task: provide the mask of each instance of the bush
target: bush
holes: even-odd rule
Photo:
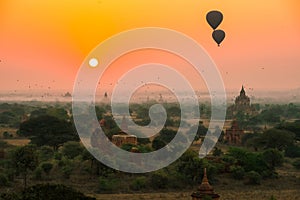
[[[83,152],[83,148],[80,144],[79,142],[69,141],[70,142],[66,142],[63,146],[62,150],[62,154],[66,157],[70,159],[73,159],[79,155]]]
[[[150,180],[150,184],[152,188],[157,189],[165,189],[167,186],[168,182],[168,178],[167,174],[164,173],[160,171],[156,172],[155,172],[151,175]]]
[[[261,175],[255,171],[251,171],[247,173],[245,177],[246,177],[247,181],[246,180],[245,184],[254,185],[259,185],[261,182]]]
[[[61,160],[62,158],[62,154],[59,152],[55,152],[54,155],[54,159],[57,160]]]
[[[215,147],[213,151],[213,156],[217,156],[217,157],[222,155],[223,154],[222,150],[216,147]]]
[[[114,191],[115,189],[116,191],[117,186],[117,182],[114,178],[110,178],[100,177],[99,182],[99,192],[102,193],[110,193]]]
[[[84,194],[73,189],[73,188],[62,185],[43,184],[39,184],[28,188],[23,191],[21,196],[22,196],[21,200],[42,200],[40,199],[47,200],[56,200],[60,199],[67,200],[95,200],[95,198],[85,196]]]
[[[295,168],[300,170],[300,159],[298,159],[294,161],[293,164],[293,165]]]
[[[280,166],[282,165],[284,161],[284,157],[282,153],[279,150],[275,149],[266,149],[262,154],[262,158],[264,162],[268,165],[269,169],[273,170],[276,168],[274,167]]]
[[[278,178],[278,173],[273,170],[265,170],[259,173],[261,174],[262,178]]]
[[[53,167],[53,164],[49,162],[45,162],[41,164],[41,167],[46,174],[49,175],[50,172]]]
[[[270,198],[270,200],[276,200],[276,198],[272,195]]]
[[[35,180],[41,180],[42,178],[42,171],[41,167],[38,167],[34,170],[33,175]]]
[[[9,184],[7,176],[5,174],[1,173],[0,176],[0,186],[8,186],[8,182]]]
[[[9,168],[5,170],[5,174],[9,181],[14,181],[15,174],[15,170],[13,169]]]
[[[230,168],[230,171],[233,178],[239,180],[243,179],[245,175],[245,171],[244,168],[243,168],[239,166],[235,167],[234,166]]]
[[[138,191],[139,190],[146,188],[147,182],[147,178],[143,176],[139,177],[136,177],[138,178],[134,179],[130,186],[131,189],[134,190]]]
[[[20,196],[15,193],[1,193],[0,196],[0,200],[21,200]]]
[[[6,131],[4,133],[3,131],[3,136],[6,140],[7,139],[11,137],[13,137],[13,135]]]
[[[69,179],[72,172],[73,171],[73,167],[69,165],[65,165],[67,166],[62,167],[62,171],[63,175],[64,178]]]
[[[289,146],[285,149],[285,155],[286,157],[295,158],[300,157],[300,147],[293,145]]]
[[[38,157],[40,161],[47,161],[53,158],[54,154],[54,152],[52,148],[48,146],[42,146],[39,151],[38,153]]]

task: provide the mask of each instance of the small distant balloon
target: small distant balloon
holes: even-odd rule
[[[207,13],[206,18],[206,19],[208,23],[212,28],[214,30],[220,25],[223,20],[223,14],[219,11],[211,11]]]
[[[215,41],[218,45],[219,47],[221,43],[224,39],[225,37],[225,32],[222,30],[215,30],[214,32],[213,30],[212,36]]]

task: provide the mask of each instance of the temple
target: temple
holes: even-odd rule
[[[244,130],[240,129],[238,125],[238,122],[234,120],[232,123],[232,124],[231,128],[227,129],[226,129],[225,133],[225,137],[224,139],[229,143],[227,144],[240,145],[242,144],[242,138],[244,135]]]
[[[207,177],[206,168],[204,170],[204,174],[201,185],[199,186],[198,191],[192,193],[192,200],[204,200],[208,198],[210,198],[214,200],[218,200],[220,199],[220,195],[216,194],[214,191],[213,187],[210,185]]]
[[[242,85],[242,88],[240,92],[240,95],[235,98],[235,104],[229,107],[227,111],[227,115],[231,118],[234,118],[238,113],[242,113],[246,115],[252,115],[256,113],[256,111],[254,107],[252,106],[251,105],[250,99],[246,94],[244,87]]]

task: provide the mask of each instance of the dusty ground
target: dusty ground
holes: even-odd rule
[[[278,200],[300,200],[300,191],[295,189],[293,190],[260,190],[238,191],[219,191],[218,194],[220,194],[221,198],[220,200],[270,200],[272,195]],[[149,199],[158,200],[191,200],[191,192],[180,192],[176,193],[165,193],[131,194],[117,194],[95,195],[91,195],[97,198],[97,200],[113,200],[117,199],[124,200],[151,200]]]
[[[253,186],[243,184],[243,181],[234,180],[227,177],[226,176],[219,178],[219,182],[214,186],[215,192],[221,196],[221,200],[270,200],[271,197],[274,196],[276,200],[300,200],[300,172],[294,169],[290,169],[288,166],[284,166],[278,170],[279,175],[279,179],[271,179],[263,181],[261,185]],[[191,200],[191,196],[192,190],[190,191],[180,191],[160,193],[129,194],[104,194],[90,195],[95,197],[99,200],[113,200],[117,199],[124,200],[148,200],[152,199],[157,200]],[[196,187],[194,190],[196,191]]]

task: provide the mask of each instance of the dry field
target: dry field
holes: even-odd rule
[[[24,146],[28,144],[29,144],[30,140],[28,139],[5,139],[2,141],[4,141],[11,145],[18,146]]]
[[[293,190],[260,190],[238,191],[219,191],[218,194],[220,194],[221,198],[220,200],[270,200],[272,195],[278,200],[300,200],[300,191],[295,189]],[[93,195],[98,200],[113,200],[117,199],[124,200],[153,200],[191,200],[191,192],[180,192],[176,193],[165,193],[131,194],[113,194]]]
[[[270,179],[263,181],[261,185],[253,186],[243,184],[243,181],[234,180],[225,176],[219,178],[219,182],[214,186],[215,192],[221,196],[220,200],[269,200],[273,196],[278,200],[300,200],[300,171],[284,166],[278,170],[279,175],[279,179]],[[104,194],[90,195],[97,198],[97,200],[113,200],[117,199],[124,200],[163,200],[191,200],[191,194],[193,190],[190,191],[178,191],[162,193],[126,194]],[[195,187],[194,191],[196,191]]]
[[[13,128],[5,127],[0,127],[0,138],[3,138],[3,133],[6,132],[10,133],[11,134],[12,134],[15,138],[17,129]]]
[[[27,145],[30,141],[29,139],[17,137],[19,136],[16,133],[17,129],[13,128],[4,127],[0,127],[0,138],[1,140],[6,142],[11,145],[18,146],[22,146]],[[7,132],[13,135],[13,137],[11,138],[6,139],[3,137],[3,133],[6,132]]]

